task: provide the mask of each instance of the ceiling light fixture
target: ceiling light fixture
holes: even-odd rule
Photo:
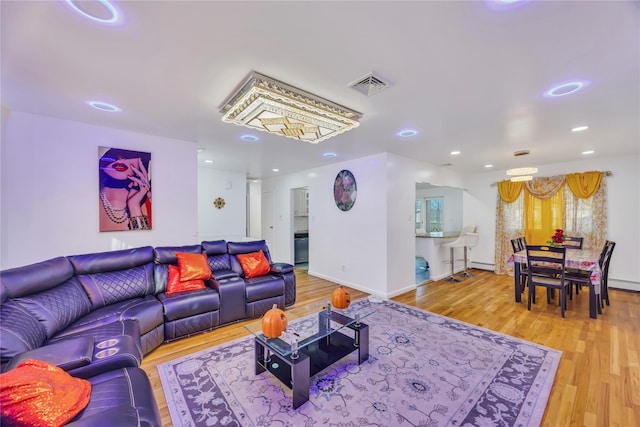
[[[456,151],[458,150],[450,152],[451,155],[457,155],[461,154],[461,151]]]
[[[408,130],[403,130],[396,134],[399,136],[405,138],[414,136],[418,133],[416,130],[410,129],[406,129]]]
[[[582,152],[583,155],[588,155],[593,154],[596,152],[593,150],[587,150]]]
[[[485,164],[484,167],[487,168],[491,168],[495,166],[492,164]]]
[[[535,167],[523,167],[521,168],[516,168],[510,169],[506,171],[506,174],[510,176],[525,175],[534,174],[538,172],[538,169]]]
[[[259,139],[257,136],[249,134],[246,134],[241,136],[241,139],[245,140],[243,141],[253,142],[257,141]]]
[[[559,97],[571,94],[576,92],[588,86],[589,82],[585,81],[572,81],[557,85],[546,91],[544,94],[545,97]]]
[[[311,143],[317,143],[357,127],[362,114],[350,109],[256,72],[250,72],[229,97],[225,100],[220,108],[222,121]]]
[[[571,129],[572,132],[580,132],[589,129],[589,126],[579,126]]]
[[[329,158],[333,158],[337,156],[337,154],[333,152],[327,152],[323,154],[324,157]]]
[[[206,159],[208,160],[204,160],[204,162],[209,164],[213,163],[213,160]]]
[[[122,112],[121,108],[111,104],[99,101],[87,101],[87,104],[96,109],[101,111],[110,112]]]
[[[68,5],[77,13],[87,18],[102,24],[116,24],[119,20],[119,14],[117,8],[107,0],[97,0],[93,2],[82,2],[82,8],[76,3],[80,3],[75,0],[65,0]],[[95,4],[99,4],[102,6],[102,10],[98,10],[95,12],[91,12],[84,9],[87,7]],[[102,17],[97,14],[103,14],[104,10],[108,12],[105,17]]]
[[[518,176],[510,178],[510,181],[513,182],[518,182],[529,181],[533,180],[533,176],[528,175],[526,176]]]

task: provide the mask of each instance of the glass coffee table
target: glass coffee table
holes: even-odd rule
[[[292,390],[293,408],[296,409],[309,400],[310,378],[314,375],[353,352],[357,351],[359,365],[369,358],[369,326],[361,321],[374,312],[375,308],[367,307],[356,311],[335,309],[325,302],[313,309],[317,314],[304,318],[288,320],[288,329],[278,338],[266,338],[261,329],[261,318],[243,327],[254,335],[255,349],[255,374],[257,375],[267,370]]]

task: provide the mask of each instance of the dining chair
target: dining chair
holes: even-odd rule
[[[577,296],[583,285],[586,286],[591,286],[591,271],[589,271],[571,268],[567,268],[565,271],[565,279],[569,284],[569,296],[573,296],[574,289]],[[601,313],[601,310],[604,306],[602,299],[603,294],[602,289],[604,287],[602,278],[603,274],[604,261],[609,248],[608,241],[603,247],[599,256],[599,260],[598,262],[602,273],[601,276],[601,292],[598,296],[598,312]]]
[[[536,287],[543,287],[547,289],[547,295],[550,291],[558,289],[560,294],[561,315],[564,319],[567,302],[567,297],[569,284],[565,279],[566,253],[566,247],[555,247],[543,245],[527,245],[528,283],[529,287],[528,310],[531,310],[531,302],[535,303],[536,298],[535,291]]]
[[[603,300],[605,301],[607,305],[610,305],[609,297],[608,292],[608,280],[609,266],[612,254],[617,242],[607,241],[605,245],[607,248],[607,252],[604,259],[603,263],[601,265],[601,291]]]
[[[519,263],[520,270],[519,285],[521,292],[523,292],[527,284],[527,279],[528,275],[527,264],[525,263]],[[513,249],[514,254],[521,251],[525,249],[526,245],[524,236],[511,240],[511,244]]]
[[[565,236],[565,241],[564,239],[563,245],[570,249],[582,249],[583,247],[583,242],[584,238],[582,237],[569,236]]]

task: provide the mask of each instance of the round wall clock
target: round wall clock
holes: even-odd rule
[[[351,172],[347,170],[342,170],[336,176],[334,184],[334,199],[337,207],[343,211],[349,211],[355,203],[357,192],[357,187],[355,178]]]

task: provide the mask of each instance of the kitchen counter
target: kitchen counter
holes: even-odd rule
[[[432,232],[430,233],[417,233],[416,232],[415,237],[420,238],[457,238],[460,234],[460,232]]]

